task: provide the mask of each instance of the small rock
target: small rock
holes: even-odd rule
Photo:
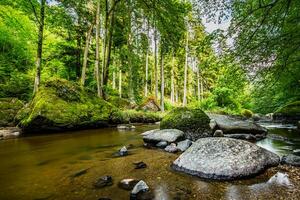
[[[284,164],[295,166],[300,166],[300,156],[292,155],[294,154],[288,154],[290,155],[283,156],[281,160],[281,163]]]
[[[226,134],[223,136],[230,138],[245,140],[256,141],[256,137],[254,135],[250,134],[237,133],[235,134]]]
[[[131,195],[136,195],[141,192],[145,192],[149,191],[149,186],[142,180],[140,180],[134,187],[131,192]]]
[[[288,174],[279,172],[276,173],[276,174],[269,179],[267,183],[271,184],[275,184],[289,187],[292,186],[292,185],[288,177]]]
[[[215,131],[213,136],[216,137],[223,137],[224,135],[222,130],[217,130]]]
[[[147,166],[147,164],[142,161],[133,163],[135,165],[135,169],[140,169],[148,167]]]
[[[125,179],[121,180],[118,184],[119,187],[126,190],[132,190],[137,183],[139,182],[139,180],[133,179]]]
[[[187,149],[192,145],[192,141],[187,139],[186,140],[179,142],[178,141],[177,148],[178,149],[183,152]]]
[[[300,149],[296,149],[292,151],[294,152],[293,153],[297,155],[300,155]]]
[[[128,151],[126,147],[127,146],[123,146],[119,151],[119,155],[121,156],[125,156],[128,155]]]
[[[111,176],[107,175],[105,176],[103,176],[98,179],[94,184],[94,187],[97,188],[102,188],[104,187],[113,185],[113,180]]]
[[[167,146],[164,150],[170,153],[175,153],[179,150],[178,149],[175,143],[171,143],[171,144]]]
[[[5,139],[13,139],[19,137],[21,133],[21,129],[20,129],[16,127],[3,127],[5,128],[0,128],[0,138]]]
[[[97,199],[99,200],[112,200],[110,198],[102,197],[102,198]]]
[[[161,141],[155,145],[157,146],[156,147],[160,148],[164,148],[169,144],[165,141]]]
[[[209,125],[212,131],[213,130],[216,128],[217,124],[215,120],[213,119],[211,119]]]
[[[136,128],[134,125],[130,124],[121,124],[117,126],[117,129],[122,130],[132,130]]]

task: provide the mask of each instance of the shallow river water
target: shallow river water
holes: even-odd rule
[[[281,166],[270,169],[258,176],[249,179],[230,182],[208,181],[173,171],[169,166],[178,156],[178,154],[171,154],[163,151],[144,148],[140,133],[158,127],[155,125],[140,125],[133,131],[119,131],[114,128],[81,131],[59,134],[51,134],[26,137],[10,140],[0,141],[0,200],[40,199],[87,200],[96,200],[102,197],[106,197],[115,200],[129,199],[129,191],[118,188],[117,183],[124,178],[131,178],[142,179],[148,184],[158,200],[193,199],[300,199],[299,188],[300,190],[299,168]],[[273,137],[259,142],[258,144],[282,155],[290,152],[294,149],[300,148],[300,134],[293,130],[273,128],[270,132]],[[278,171],[285,172],[290,176],[293,186],[288,188],[283,186],[270,186],[265,182]],[[93,188],[93,183],[102,175],[109,175],[113,177],[114,185],[100,189]],[[114,153],[123,146],[129,144],[133,146],[130,150],[130,155],[123,157],[115,157]],[[144,169],[134,169],[133,162],[143,161],[149,166]],[[281,139],[291,135],[292,141]],[[277,138],[272,134],[282,136]],[[78,174],[82,169],[84,172]]]

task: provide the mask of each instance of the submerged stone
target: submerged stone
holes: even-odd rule
[[[220,137],[221,138],[214,137],[212,138],[203,138],[198,140],[188,149],[175,160],[172,165],[173,169],[203,178],[222,180],[229,180],[238,179],[255,175],[261,172],[269,167],[278,165],[280,160],[279,156],[250,142],[228,138]]]
[[[134,187],[131,192],[131,195],[134,196],[141,192],[145,192],[149,191],[149,186],[142,180],[140,180]]]
[[[134,187],[139,181],[140,180],[132,179],[124,179],[120,181],[118,185],[120,188],[127,190],[132,190]]]
[[[135,169],[140,169],[148,167],[147,166],[147,164],[142,161],[133,163],[135,165]]]
[[[113,180],[111,176],[107,175],[105,176],[103,176],[98,179],[94,184],[94,187],[97,188],[102,188],[104,187],[113,185]]]
[[[126,147],[127,146],[123,146],[119,151],[118,154],[119,152],[119,156],[124,156],[128,155],[128,151]]]

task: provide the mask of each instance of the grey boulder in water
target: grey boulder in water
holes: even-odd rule
[[[221,137],[211,137],[209,138],[202,138],[193,143],[191,147],[189,148],[174,161],[172,165],[173,169],[203,178],[221,180],[229,180],[238,179],[255,175],[272,166],[277,166],[280,161],[280,157],[273,153],[256,145],[246,141]]]

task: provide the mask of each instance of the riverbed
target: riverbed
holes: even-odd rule
[[[135,130],[120,131],[115,128],[97,129],[63,133],[59,134],[45,134],[23,137],[16,139],[0,141],[0,200],[25,199],[33,199],[94,200],[105,197],[114,200],[128,200],[130,192],[119,188],[118,183],[121,179],[130,178],[141,179],[146,182],[159,200],[188,199],[300,199],[300,169],[295,167],[279,166],[268,170],[262,174],[250,179],[226,182],[204,180],[174,171],[170,168],[170,164],[180,155],[168,153],[161,150],[144,148],[140,133],[159,127],[155,125],[138,125]],[[271,134],[293,139],[291,140],[276,140],[276,136],[259,141],[258,145],[282,155],[291,152],[295,149],[300,148],[300,134],[293,129],[273,127],[269,129]],[[289,187],[281,186],[270,186],[265,182],[278,171],[287,173],[293,186]],[[114,185],[99,189],[94,188],[93,183],[102,175],[112,175]],[[124,145],[130,145],[129,155],[124,157],[118,157],[114,154]],[[147,168],[141,169],[134,169],[133,162],[143,161],[147,164]]]

